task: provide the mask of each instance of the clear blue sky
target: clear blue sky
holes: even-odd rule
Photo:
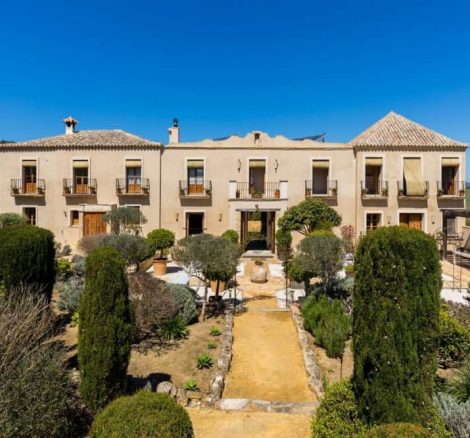
[[[174,116],[180,119],[183,140],[192,140],[260,129],[272,134],[282,133],[288,136],[302,136],[326,131],[330,141],[347,141],[389,111],[394,110],[458,140],[470,142],[470,2],[466,1],[308,1],[229,0],[167,1],[26,1],[1,1],[0,12],[0,138],[20,140],[62,133],[61,119],[70,114],[79,120],[81,129],[120,128],[160,141],[167,141],[166,129]]]

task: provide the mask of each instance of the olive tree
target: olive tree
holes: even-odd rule
[[[279,220],[278,224],[280,228],[290,231],[297,231],[303,235],[307,235],[318,229],[330,229],[341,224],[341,216],[332,208],[326,204],[323,200],[317,199],[306,199],[297,205],[287,209],[283,216]]]
[[[200,319],[204,320],[205,316],[205,307],[207,299],[208,289],[208,282],[211,280],[228,280],[235,275],[239,252],[237,246],[233,244],[230,240],[208,234],[200,234],[187,237],[179,241],[176,246],[172,249],[172,256],[175,261],[181,264],[189,275],[198,278],[203,282],[205,287],[203,306]]]
[[[147,222],[146,218],[140,210],[139,208],[129,207],[118,207],[120,208],[115,208],[108,212],[104,216],[104,221],[111,225],[112,230],[116,234],[139,234],[141,230],[141,225]]]

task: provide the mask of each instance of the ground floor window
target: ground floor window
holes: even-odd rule
[[[400,226],[403,226],[414,229],[423,230],[423,214],[421,213],[400,213],[399,216],[399,222]]]
[[[71,210],[70,215],[70,225],[73,226],[78,226],[79,224],[79,211],[77,210]]]
[[[381,213],[367,213],[366,216],[366,231],[368,232],[376,229],[380,226],[381,220]]]
[[[23,210],[23,215],[25,216],[27,223],[29,223],[31,225],[36,225],[36,207],[24,207]]]
[[[204,213],[198,212],[199,213],[186,213],[186,236],[196,235],[197,234],[202,234],[204,231]]]

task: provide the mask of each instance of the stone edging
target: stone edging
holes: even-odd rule
[[[246,399],[221,399],[215,403],[214,407],[221,410],[230,411],[264,412],[283,413],[307,415],[313,414],[317,408],[319,404],[318,402],[305,402],[301,403],[295,402],[288,402],[270,401]]]
[[[218,360],[217,361],[217,367],[213,375],[210,390],[210,396],[205,400],[210,403],[214,403],[221,399],[226,375],[229,370],[232,357],[233,329],[233,312],[229,308],[225,316],[225,326],[223,331],[221,348]]]
[[[298,334],[299,343],[302,349],[305,369],[306,371],[309,387],[317,396],[318,398],[322,397],[324,392],[320,374],[320,370],[316,362],[312,351],[308,344],[308,340],[306,332],[303,326],[303,320],[296,306],[291,305],[291,315]]]

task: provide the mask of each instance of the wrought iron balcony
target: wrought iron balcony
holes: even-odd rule
[[[266,182],[260,187],[250,183],[246,182],[237,182],[236,184],[235,199],[280,199],[280,182]]]
[[[305,180],[305,198],[337,198],[338,189],[338,185],[337,180],[327,180],[324,184],[318,185],[314,185],[312,180]]]
[[[148,178],[134,177],[124,178],[116,179],[116,194],[119,196],[126,195],[130,196],[135,195],[149,195],[150,187],[150,183]]]
[[[63,179],[63,192],[64,196],[92,196],[96,195],[97,191],[97,183],[96,179],[92,179],[87,177],[77,177],[74,179]]]
[[[180,198],[210,198],[212,195],[212,184],[211,180],[196,180],[195,182],[184,180],[179,180],[179,194]]]
[[[408,187],[404,181],[397,181],[398,191],[398,198],[419,198],[424,199],[428,197],[429,193],[429,181],[414,182],[414,187]]]
[[[45,179],[38,179],[33,182],[22,179],[12,179],[10,183],[11,195],[14,196],[45,196]]]
[[[443,182],[438,180],[437,185],[437,196],[440,197],[465,198],[466,190],[466,185],[465,181],[456,181],[458,182],[451,181],[447,181]]]
[[[371,183],[367,181],[361,181],[361,197],[369,199],[378,198],[387,198],[389,195],[389,186],[388,181],[378,180],[377,182]]]

